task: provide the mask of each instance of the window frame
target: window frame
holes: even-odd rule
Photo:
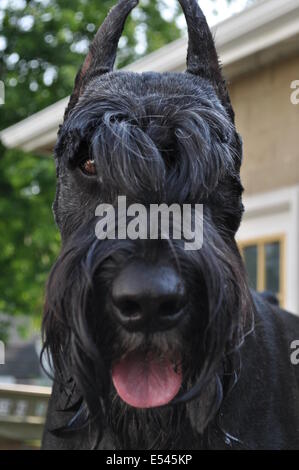
[[[280,245],[280,249],[279,262],[280,270],[279,274],[280,290],[277,294],[279,301],[281,307],[284,308],[286,300],[286,292],[285,288],[286,284],[286,234],[274,234],[269,236],[265,236],[242,240],[243,241],[238,241],[238,246],[243,260],[244,262],[244,248],[251,246],[257,246],[257,291],[262,292],[266,290],[266,279],[265,248],[266,244],[278,242]]]

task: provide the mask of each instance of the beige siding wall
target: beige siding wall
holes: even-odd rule
[[[244,156],[242,172],[243,184],[247,195],[271,190],[299,183],[299,105],[292,105],[290,99],[291,92],[290,85],[293,80],[299,80],[299,53],[298,55],[263,68],[251,74],[238,78],[230,85],[230,91],[233,104],[235,108],[237,127],[243,138],[244,144]]]

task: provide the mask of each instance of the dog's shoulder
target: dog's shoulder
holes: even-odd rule
[[[255,323],[257,330],[263,324],[268,333],[279,337],[285,340],[289,343],[290,341],[299,340],[299,316],[280,308],[278,300],[273,294],[265,293],[258,293],[254,292],[253,297],[256,313]]]
[[[283,310],[274,302],[259,293],[252,292],[255,309],[254,327],[247,335],[240,350],[241,366],[239,380],[228,396],[224,405],[225,419],[229,433],[238,438],[241,448],[250,449],[299,449],[299,365],[292,364],[292,342],[299,339],[299,317]]]

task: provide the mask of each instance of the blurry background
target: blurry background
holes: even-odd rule
[[[5,99],[0,106],[0,338],[5,348],[5,363],[0,365],[0,448],[18,448],[38,445],[51,383],[39,366],[40,338],[39,334],[45,281],[59,250],[59,235],[53,221],[51,207],[55,190],[55,169],[51,155],[57,131],[76,73],[84,58],[93,35],[115,0],[0,0],[0,80],[4,83]],[[244,139],[244,162],[242,172],[245,194],[246,215],[237,238],[246,263],[252,287],[274,293],[283,307],[299,313],[299,254],[298,249],[299,227],[299,107],[299,71],[299,0],[200,0],[201,5],[213,30],[236,113],[237,126]],[[129,18],[119,46],[117,65],[135,71],[184,71],[187,45],[185,22],[176,0],[142,0]]]

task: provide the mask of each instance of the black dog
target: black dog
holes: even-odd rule
[[[290,449],[299,448],[299,367],[291,363],[291,342],[299,338],[299,320],[249,290],[247,279],[235,239],[242,215],[240,171],[243,147],[234,125],[234,114],[219,64],[213,40],[205,19],[195,0],[180,0],[188,24],[189,44],[186,73],[133,73],[112,71],[119,39],[127,16],[138,0],[120,0],[100,28],[77,78],[55,149],[58,181],[54,212],[62,237],[62,250],[48,281],[43,327],[45,351],[50,355],[55,377],[43,441],[43,448],[76,449]],[[116,205],[118,196],[126,196],[129,203],[152,204],[204,204],[203,247],[198,250],[184,250],[184,239],[131,239],[99,240],[95,234],[95,209],[100,202]]]

